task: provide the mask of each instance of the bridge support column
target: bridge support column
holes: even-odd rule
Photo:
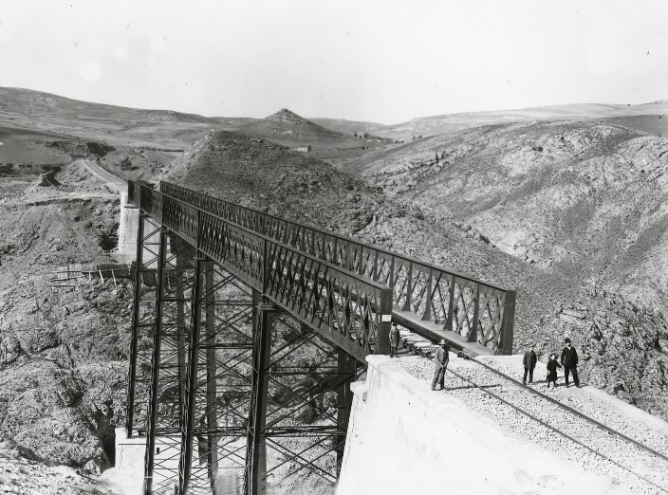
[[[140,213],[138,224],[136,251],[136,257],[134,277],[134,303],[131,336],[129,362],[128,385],[126,419],[126,434],[128,439],[132,437],[135,417],[135,405],[138,355],[138,346],[140,314],[140,306],[139,302],[142,294],[141,289],[141,275],[143,264],[143,254],[144,220],[145,214]]]
[[[210,262],[210,269],[206,272],[205,283],[206,289],[205,293],[206,303],[206,396],[206,419],[207,433],[206,437],[208,474],[212,489],[215,494],[215,478],[218,467],[218,446],[217,396],[217,379],[215,301],[213,264]]]
[[[338,372],[343,381],[339,384],[337,392],[337,428],[339,436],[334,439],[337,459],[337,478],[340,474],[342,465],[346,439],[353,398],[353,393],[350,386],[355,379],[357,365],[355,359],[350,356],[342,349],[337,348]]]
[[[188,366],[186,376],[186,389],[182,428],[181,447],[179,466],[179,493],[183,495],[187,493],[192,467],[192,455],[195,430],[196,394],[199,359],[203,296],[203,274],[211,271],[210,262],[198,258],[195,262],[195,273],[193,285],[192,324],[190,335],[188,359]]]
[[[267,408],[267,398],[272,339],[273,315],[275,307],[260,300],[257,310],[255,333],[255,344],[253,354],[253,362],[251,392],[251,402],[248,428],[246,466],[245,476],[246,480],[246,495],[261,495],[266,493],[266,468],[267,464],[265,431]]]
[[[335,483],[341,467],[352,401],[350,384],[356,377],[357,363],[350,355],[320,337],[314,329],[290,316],[287,311],[261,303],[258,313],[254,355],[252,401],[248,432],[245,480],[245,495],[257,495],[276,490],[298,473],[310,481],[306,484]]]
[[[180,436],[178,477],[179,493],[183,495],[187,493],[207,494],[222,489],[235,493],[240,481],[239,471],[245,468],[245,450],[251,383],[248,371],[252,366],[253,346],[252,308],[251,291],[235,277],[213,263],[209,258],[203,256],[195,260],[195,273],[193,287],[192,320],[188,343],[186,397]]]
[[[154,266],[157,259],[160,244],[157,235],[160,230],[161,226],[147,215],[142,212],[138,224],[136,254],[136,260],[132,274],[134,281],[134,298],[129,361],[128,384],[126,416],[126,434],[128,439],[140,432],[145,433],[147,425],[147,407],[148,385],[150,381],[150,363],[152,359],[152,351],[153,329],[155,325],[157,289],[156,272]]]
[[[138,348],[152,351],[150,365],[146,362],[137,365],[137,370],[146,369],[148,389],[147,423],[146,430],[147,435],[144,474],[144,492],[162,494],[171,492],[178,477],[178,456],[180,445],[180,428],[184,396],[185,357],[186,307],[190,281],[187,269],[187,261],[184,255],[188,249],[187,245],[166,229],[161,228],[155,233],[143,238],[157,241],[157,256],[151,260],[142,260],[145,267],[157,263],[157,270],[143,269],[140,276],[142,294],[146,286],[154,285],[156,295],[151,315],[152,326],[146,329],[146,335],[139,335]]]
[[[166,252],[167,237],[165,231],[161,228],[159,235],[158,268],[157,276],[155,325],[153,331],[153,355],[151,363],[151,369],[152,373],[149,394],[147,438],[146,447],[144,493],[148,495],[152,494],[154,465],[156,445],[156,428],[158,413],[159,375],[160,367],[163,324],[162,317],[165,294],[164,290],[165,280]]]
[[[187,332],[185,316],[184,270],[186,269],[183,250],[184,246],[182,241],[176,235],[170,235],[170,246],[177,251],[176,258],[176,270],[175,274],[176,292],[176,328],[178,372],[178,379],[180,386],[180,405],[179,409],[183,410],[185,403],[186,360],[186,338]]]
[[[511,355],[513,351],[513,330],[516,300],[516,291],[510,290],[505,293],[504,312],[501,333],[501,354],[506,355]]]

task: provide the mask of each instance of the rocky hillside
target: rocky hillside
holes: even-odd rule
[[[378,201],[373,189],[354,177],[339,172],[327,164],[274,142],[224,131],[211,133],[197,143],[180,158],[174,161],[166,170],[162,179],[224,195],[225,199],[256,207],[264,206],[274,214],[298,217],[304,215],[314,223],[334,227],[338,224],[345,225],[348,232],[359,230],[367,225],[372,219],[372,205]],[[342,205],[345,211],[335,207],[343,196],[348,198],[357,195],[359,204]],[[358,212],[353,222],[342,221],[342,217],[352,209]],[[313,209],[315,198],[322,206]]]
[[[482,238],[529,266],[539,268],[546,276],[568,280],[572,292],[580,292],[575,301],[555,287],[544,294],[554,305],[552,315],[539,316],[537,342],[548,342],[539,335],[555,337],[553,347],[565,333],[573,333],[592,356],[591,379],[609,390],[626,390],[635,402],[642,402],[641,397],[660,397],[668,388],[668,338],[664,315],[668,314],[668,280],[664,269],[668,262],[668,219],[664,205],[668,192],[668,141],[627,127],[598,122],[557,121],[492,125],[416,141],[385,152],[373,153],[347,164],[346,168],[382,188],[388,195],[413,201],[431,218],[444,220]],[[651,386],[646,374],[652,368],[658,379]],[[520,293],[534,291],[533,285],[517,285]],[[668,402],[664,397],[658,407],[666,417]],[[621,338],[631,339],[622,346],[610,344]],[[522,304],[520,314],[529,309]]]
[[[519,289],[516,326],[516,353],[536,342],[546,353],[559,349],[565,335],[573,336],[583,355],[583,375],[597,385],[668,419],[668,407],[665,400],[655,400],[656,395],[665,389],[668,341],[668,325],[662,313],[639,307],[611,288],[594,290],[586,281],[574,280],[571,271],[563,272],[507,251],[501,239],[492,239],[482,222],[478,228],[449,212],[421,203],[409,183],[412,177],[404,170],[409,163],[387,163],[388,170],[379,173],[374,162],[365,163],[373,180],[368,182],[272,143],[227,133],[214,133],[201,141],[169,170],[165,178],[228,200],[234,201],[292,219],[393,249],[505,287]],[[434,153],[429,140],[421,140],[412,147],[425,146],[424,153]],[[410,153],[411,146],[397,147],[397,153]],[[627,352],[626,348],[638,350],[644,358],[639,361],[637,352]],[[380,153],[374,156],[389,157],[395,154]],[[625,373],[630,369],[641,370],[632,375]],[[492,179],[485,182],[496,188]],[[448,197],[447,201],[457,201],[456,197]]]
[[[609,289],[618,290],[638,304],[660,307],[668,280],[660,268],[668,261],[666,230],[668,221],[663,206],[668,190],[665,174],[668,169],[668,141],[619,126],[577,121],[490,126],[447,136],[426,139],[385,154],[371,155],[348,165],[393,194],[413,200],[430,212],[477,229],[504,251],[550,271],[583,280],[590,279]]]
[[[109,193],[97,190],[93,179],[82,176],[81,171],[65,169],[47,181],[38,180],[17,197],[0,200],[0,374],[0,437],[3,442],[0,456],[20,463],[16,458],[69,466],[88,473],[97,473],[109,466],[114,454],[114,427],[123,423],[127,367],[128,333],[132,299],[128,281],[74,280],[61,287],[53,285],[54,272],[69,264],[110,261],[107,251],[115,246],[119,203],[118,199]],[[16,467],[21,472],[39,475],[31,465]],[[35,486],[33,493],[56,493],[45,486]],[[73,478],[68,483],[73,487],[81,484]],[[62,493],[81,493],[64,487]]]
[[[112,495],[118,492],[110,489],[108,482],[94,479],[79,469],[58,465],[48,465],[22,457],[18,449],[14,446],[0,439],[0,490],[5,494],[56,495]]]

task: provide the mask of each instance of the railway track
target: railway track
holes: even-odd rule
[[[578,401],[575,390],[563,388],[551,395],[535,389],[541,384],[527,386],[500,369],[493,359],[455,359],[456,353],[452,353],[446,377],[446,391],[502,425],[510,434],[538,443],[563,458],[576,462],[589,471],[608,476],[629,488],[631,494],[668,494],[668,435],[657,433],[650,439],[640,424],[621,433],[616,425],[602,419],[603,413],[614,420],[614,414],[594,410],[583,412],[589,405],[584,401]],[[406,330],[401,330],[402,341],[405,348],[414,354],[429,358],[437,346],[432,342]],[[426,359],[403,357],[398,362],[412,374],[430,379],[433,365]]]

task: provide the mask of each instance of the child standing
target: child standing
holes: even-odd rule
[[[557,368],[562,368],[562,366],[556,359],[556,354],[552,353],[549,358],[547,365],[548,374],[547,377],[547,387],[549,388],[551,382],[555,383],[554,384],[554,388],[558,387],[557,386]]]

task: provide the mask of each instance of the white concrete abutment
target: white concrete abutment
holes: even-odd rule
[[[572,495],[620,494],[625,493],[608,478],[587,473],[577,464],[562,459],[548,450],[550,446],[540,447],[529,440],[525,442],[506,436],[489,420],[457,399],[445,393],[432,392],[428,383],[409,374],[387,356],[369,356],[366,381],[352,384],[354,398],[341,475],[336,495],[396,495],[434,493],[485,495],[504,495],[538,493],[545,495],[568,493]]]
[[[120,192],[120,216],[118,234],[118,247],[114,257],[120,263],[125,263],[129,264],[136,260],[137,244],[137,238],[140,215],[139,209],[133,205],[128,203],[127,192]]]

